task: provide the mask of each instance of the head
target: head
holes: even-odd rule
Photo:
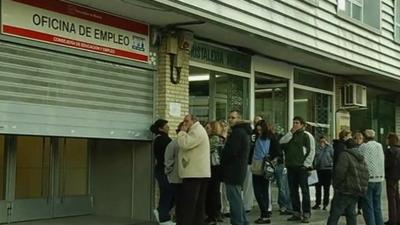
[[[364,135],[360,132],[358,131],[353,134],[353,138],[357,145],[362,145],[360,144],[364,143]]]
[[[387,138],[388,142],[389,147],[390,146],[394,146],[399,144],[399,138],[397,134],[393,133],[389,133]]]
[[[364,132],[365,141],[367,141],[365,142],[371,141],[375,139],[375,131],[372,129],[366,129]]]
[[[236,110],[232,110],[229,114],[228,119],[229,125],[232,126],[233,126],[238,123],[242,120],[241,115],[241,113],[240,112]]]
[[[348,129],[344,129],[340,131],[339,134],[339,139],[345,141],[351,138],[352,138],[352,132]]]
[[[263,120],[263,117],[260,115],[258,115],[254,117],[253,124],[256,125],[258,121]]]
[[[207,134],[208,133],[210,135],[222,135],[223,131],[223,127],[222,127],[220,122],[218,121],[212,121],[210,122],[206,125]]]
[[[327,137],[324,135],[323,135],[319,137],[319,144],[321,147],[325,147],[328,142]]]
[[[293,119],[293,129],[296,130],[303,129],[305,126],[305,121],[302,117],[298,116],[295,116]]]
[[[180,122],[178,125],[176,131],[175,129],[176,133],[177,134],[181,131],[182,125],[183,127],[184,122]]]
[[[163,119],[158,119],[151,125],[150,130],[152,133],[157,134],[164,133],[168,134],[169,130],[168,121]]]
[[[198,120],[196,116],[191,114],[189,114],[184,117],[183,125],[185,125],[189,130],[193,125],[193,124],[197,122]]]
[[[261,120],[256,124],[256,128],[258,135],[262,138],[270,138],[272,135],[271,131],[268,126],[267,122],[265,120]]]
[[[220,134],[224,137],[226,137],[228,133],[229,128],[228,123],[224,120],[219,120],[221,121],[217,121],[219,122],[222,129],[222,134]]]

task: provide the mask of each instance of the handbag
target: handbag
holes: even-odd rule
[[[263,170],[264,159],[260,160],[254,160],[253,158],[251,166],[251,172],[255,175],[263,175],[264,171]]]
[[[269,160],[269,157],[266,157],[264,161],[263,166],[264,178],[270,181],[272,181],[275,177],[275,167],[273,163]]]

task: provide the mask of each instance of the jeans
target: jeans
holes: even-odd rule
[[[305,168],[288,168],[288,180],[289,184],[290,192],[294,214],[295,216],[299,216],[303,215],[305,217],[310,217],[311,214],[310,195],[308,183],[308,170]],[[301,189],[302,195],[302,203],[300,203],[299,188]]]
[[[165,222],[170,220],[170,211],[174,205],[175,201],[175,197],[176,191],[174,187],[174,186],[169,183],[166,175],[165,174],[163,169],[156,169],[155,172],[155,177],[157,181],[159,188],[160,194],[158,206],[157,210],[159,214],[159,218],[160,222]]]
[[[261,212],[261,218],[266,218],[268,217],[269,199],[269,181],[262,176],[258,175],[253,175],[253,183],[254,193]]]
[[[330,192],[329,194],[331,183],[332,175],[332,171],[330,170],[318,170],[317,173],[319,182],[315,185],[316,193],[316,205],[318,205],[318,207],[321,203],[321,197],[322,186],[324,191],[323,200],[323,206],[326,207],[329,203],[329,198]]]
[[[357,223],[357,215],[355,211],[356,204],[359,198],[355,196],[342,194],[338,192],[335,192],[332,200],[329,218],[328,217],[327,225],[337,225],[340,217],[341,215],[345,214],[346,218],[347,225],[356,225]]]
[[[243,201],[241,195],[241,193],[242,187],[238,185],[234,185],[226,184],[226,190],[228,201],[229,201],[230,209],[231,225],[249,225],[244,207]]]
[[[287,169],[285,172],[285,168],[284,164],[278,164],[275,168],[275,177],[279,192],[278,193],[278,203],[281,211],[282,210],[287,210],[291,211],[292,210],[292,206],[290,196],[288,181],[287,174]]]
[[[382,183],[380,182],[369,182],[368,185],[367,195],[362,199],[362,205],[363,215],[366,225],[383,225],[383,220],[381,206],[381,199]]]

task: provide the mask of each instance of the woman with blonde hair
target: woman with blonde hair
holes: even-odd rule
[[[205,127],[207,132],[209,136],[210,145],[211,167],[211,177],[208,185],[206,201],[206,213],[208,218],[206,220],[207,224],[212,225],[217,224],[218,219],[221,217],[221,199],[220,188],[221,180],[220,175],[221,173],[220,158],[224,140],[222,136],[223,132],[223,128],[219,121],[211,121]]]

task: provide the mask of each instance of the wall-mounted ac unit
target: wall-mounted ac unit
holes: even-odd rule
[[[341,90],[341,102],[343,107],[355,107],[353,106],[362,107],[367,107],[367,87],[365,86],[354,83],[348,83],[344,85],[344,86]]]

